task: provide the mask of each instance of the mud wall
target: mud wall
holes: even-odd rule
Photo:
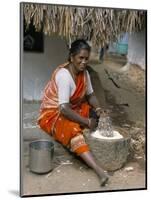
[[[128,62],[130,63],[139,65],[142,69],[145,69],[145,57],[146,51],[145,53],[146,48],[145,39],[145,31],[141,31],[143,32],[129,34],[128,49],[128,56],[127,54]]]
[[[66,61],[68,52],[67,47],[65,41],[58,37],[49,37],[45,36],[44,39],[44,52],[42,53],[36,53],[24,52],[22,58],[22,68],[23,94],[23,98],[27,100],[40,100],[41,98],[42,92],[45,85],[49,79],[52,73],[52,72],[56,67],[58,65]]]

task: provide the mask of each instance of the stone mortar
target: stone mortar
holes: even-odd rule
[[[117,139],[99,139],[91,136],[91,134],[86,133],[85,136],[86,142],[89,144],[91,151],[95,157],[102,167],[103,168],[108,171],[114,171],[121,168],[126,162],[127,161],[127,157],[129,153],[130,141],[130,137],[128,133],[124,130],[120,128],[116,127],[114,127],[114,130],[120,131],[119,132],[122,136],[123,134],[123,138]]]

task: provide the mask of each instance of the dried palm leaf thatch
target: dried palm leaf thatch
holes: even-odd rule
[[[84,38],[92,42],[92,45],[102,47],[106,44],[112,41],[116,41],[119,36],[126,32],[133,33],[131,32],[141,31],[145,26],[145,15],[146,15],[145,11],[135,10],[108,9],[100,8],[79,7],[69,6],[63,6],[53,5],[45,4],[47,5],[38,4],[24,3],[24,16],[27,29],[30,23],[34,24],[36,31],[43,30],[44,34],[51,36],[52,35],[58,35],[66,39],[68,43],[71,43],[74,39],[79,38]]]

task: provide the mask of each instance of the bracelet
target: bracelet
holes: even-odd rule
[[[96,113],[98,110],[101,110],[101,107],[97,107],[95,110]]]
[[[90,127],[91,120],[92,119],[88,118],[88,127]]]

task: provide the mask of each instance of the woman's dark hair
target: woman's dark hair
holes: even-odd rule
[[[75,40],[71,45],[71,48],[69,50],[69,56],[68,60],[70,61],[71,54],[73,56],[74,56],[79,53],[81,49],[84,49],[88,51],[89,53],[91,50],[91,48],[87,42],[83,39],[77,39],[79,40]]]

